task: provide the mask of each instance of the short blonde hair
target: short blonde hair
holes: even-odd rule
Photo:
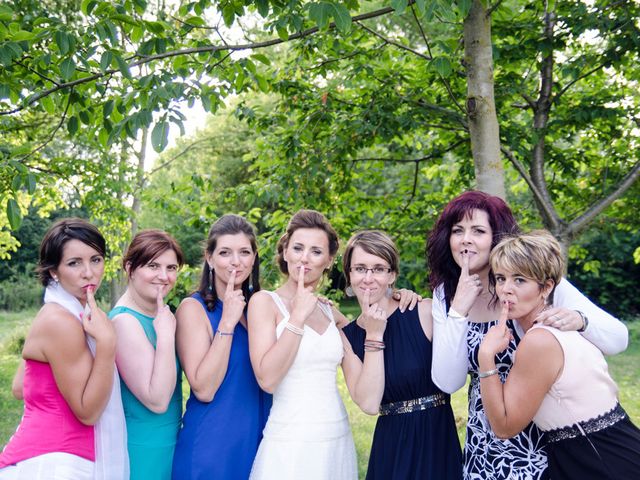
[[[518,273],[537,282],[543,286],[547,280],[553,280],[555,288],[560,281],[564,272],[565,264],[559,243],[551,233],[545,230],[536,230],[529,232],[507,237],[500,241],[490,254],[490,265],[493,272],[499,269],[504,269]],[[493,273],[490,280],[494,283]]]

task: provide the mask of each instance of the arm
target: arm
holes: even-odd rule
[[[575,287],[567,279],[563,278],[556,289],[554,295],[554,307],[564,307],[573,310],[581,310],[589,320],[588,326],[582,334],[588,340],[599,348],[605,355],[611,355],[619,353],[625,350],[628,345],[628,331],[625,325],[620,321],[594,304]],[[582,322],[580,318],[580,326],[582,326]]]
[[[517,349],[516,360],[504,385],[500,382],[500,377],[496,374],[480,379],[480,385],[483,407],[492,429],[497,437],[504,439],[517,435],[530,423],[540,407],[545,396],[562,370],[564,362],[562,349],[553,334],[543,329],[536,329],[526,334]],[[496,368],[494,360],[496,354],[499,350],[491,347],[492,336],[502,328],[507,331],[499,334],[505,338],[505,345],[508,344],[510,333],[505,326],[495,325],[485,337],[479,351],[479,363],[481,372],[486,372]]]
[[[468,370],[468,352],[466,339],[468,327],[467,318],[448,318],[447,314],[443,287],[439,286],[434,292],[432,306],[433,335],[432,340],[433,349],[431,374],[434,383],[443,391],[447,393],[452,393],[465,386]]]
[[[15,375],[12,382],[12,393],[15,398],[19,400],[23,400],[24,396],[23,395],[24,375],[25,371],[25,363],[24,359],[20,359]]]
[[[92,425],[98,421],[110,397],[114,379],[116,335],[112,323],[96,305],[92,295],[88,294],[89,302],[91,306],[91,313],[83,317],[82,324],[65,309],[56,305],[45,306],[47,316],[39,332],[43,355],[51,367],[57,386],[73,413],[83,424]],[[96,339],[96,352],[94,358],[86,343],[85,332]]]
[[[273,393],[284,377],[295,359],[302,337],[286,329],[282,333],[278,339],[276,335],[276,326],[278,319],[277,308],[270,296],[265,292],[258,292],[252,296],[248,307],[249,344],[251,363],[258,382],[261,388],[268,393]],[[306,316],[292,313],[288,322],[296,327],[303,328]]]
[[[368,351],[366,347],[363,361],[354,353],[348,340],[341,330],[341,335],[344,348],[344,354],[342,364],[346,384],[352,398],[362,411],[370,415],[377,415],[385,388],[384,350]],[[360,318],[366,333],[365,340],[382,341],[387,323],[386,312],[379,310],[377,302],[369,306],[368,289],[360,306],[363,311]]]
[[[114,324],[117,334],[116,363],[121,377],[134,395],[145,407],[155,413],[165,413],[176,386],[177,372],[175,357],[175,335],[176,321],[168,306],[163,305],[160,296],[158,311],[153,323],[157,335],[156,348],[149,342],[140,324],[132,315],[124,313],[114,317]]]

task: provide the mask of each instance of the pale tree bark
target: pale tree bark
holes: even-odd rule
[[[467,75],[467,105],[468,124],[475,170],[476,188],[499,197],[505,198],[504,172],[500,148],[499,127],[495,109],[491,25],[490,12],[480,0],[473,0],[470,12],[464,22],[464,37],[465,63]]]

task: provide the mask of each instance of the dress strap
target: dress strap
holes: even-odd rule
[[[330,305],[321,302],[317,302],[320,309],[328,318],[332,323],[335,323],[333,312]]]
[[[265,293],[269,294],[280,311],[283,317],[288,317],[289,313],[284,304],[284,303],[278,294],[274,292],[266,290],[265,291],[264,289]]]

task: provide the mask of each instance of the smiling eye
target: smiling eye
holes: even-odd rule
[[[149,268],[151,270],[157,270],[158,268],[158,264],[154,263],[149,263],[148,265],[147,263],[147,268]]]
[[[375,266],[373,269],[373,273],[377,275],[381,275],[382,274],[387,273],[391,270],[389,268],[381,266]]]
[[[167,270],[171,272],[176,272],[178,270],[178,266],[176,265],[169,265],[168,267],[167,265]]]

